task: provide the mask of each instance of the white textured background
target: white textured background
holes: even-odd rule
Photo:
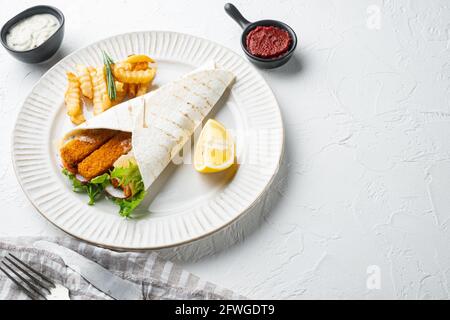
[[[283,20],[295,28],[300,40],[296,57],[282,69],[261,72],[275,92],[282,111],[286,129],[286,160],[267,200],[255,211],[221,233],[185,247],[161,251],[164,255],[200,276],[253,298],[441,298],[450,298],[450,5],[449,0],[373,1],[252,0],[234,2],[249,20],[271,18]],[[242,54],[239,43],[240,29],[223,11],[223,1],[157,1],[153,0],[139,1],[61,1],[45,1],[60,8],[66,16],[66,34],[62,49],[52,61],[36,66],[21,64],[0,49],[0,236],[39,235],[64,235],[40,216],[27,200],[16,181],[10,159],[10,138],[15,118],[21,103],[32,86],[53,63],[73,50],[114,34],[140,30],[170,30],[188,33],[214,40]],[[0,24],[22,10],[42,1],[1,1]],[[368,266],[379,266],[381,289],[370,289],[366,286]]]

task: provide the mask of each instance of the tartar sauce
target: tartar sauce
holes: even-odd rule
[[[47,40],[57,31],[60,26],[58,19],[53,14],[36,14],[20,21],[10,28],[6,37],[7,45],[12,49],[18,51],[25,51],[33,49],[39,46]]]

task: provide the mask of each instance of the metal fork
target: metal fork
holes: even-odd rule
[[[9,252],[9,255],[4,258],[1,263],[0,269],[4,274],[27,294],[32,300],[69,300],[69,290],[63,286],[54,282],[46,276],[40,272],[39,272]]]

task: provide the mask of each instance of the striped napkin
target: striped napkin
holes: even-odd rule
[[[63,260],[54,253],[34,248],[33,243],[39,240],[45,240],[54,242],[71,249],[98,263],[118,276],[141,285],[145,299],[244,299],[244,297],[202,279],[161,258],[157,253],[149,251],[143,252],[117,252],[93,246],[72,238],[57,238],[28,238],[0,239],[0,259],[10,252],[56,281],[62,284],[70,290],[71,299],[111,299],[82,278],[78,273],[65,266]],[[0,271],[0,300],[19,299],[29,299],[23,292]]]

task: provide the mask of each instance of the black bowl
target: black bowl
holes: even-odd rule
[[[256,65],[262,68],[269,69],[280,67],[289,61],[295,51],[297,44],[297,37],[293,29],[285,23],[275,20],[261,20],[252,23],[245,19],[235,6],[228,2],[225,6],[225,11],[244,29],[241,38],[241,46],[248,59]],[[288,32],[292,40],[289,48],[287,52],[278,57],[272,58],[261,58],[250,53],[247,48],[246,41],[248,33],[259,26],[275,26]]]
[[[32,7],[20,13],[5,23],[0,32],[0,41],[6,50],[17,59],[26,63],[38,63],[49,59],[55,54],[60,47],[64,36],[64,26],[65,20],[64,16],[60,10],[50,6],[40,5],[38,6]],[[56,32],[52,36],[39,46],[30,50],[24,51],[18,51],[9,47],[6,42],[6,37],[10,28],[20,21],[35,14],[52,14],[58,19],[60,26]]]

